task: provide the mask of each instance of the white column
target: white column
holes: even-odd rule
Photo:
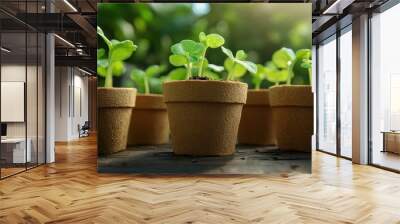
[[[352,104],[352,159],[354,163],[361,164],[368,164],[368,38],[368,15],[361,15],[360,17],[353,19],[352,30],[353,31],[352,38],[352,65],[353,63],[352,70],[353,75],[352,86],[352,93],[353,97]]]
[[[47,103],[46,112],[47,117],[46,118],[46,141],[47,145],[46,152],[46,163],[51,163],[55,161],[55,147],[54,143],[55,129],[55,49],[54,34],[47,34],[46,39],[46,50],[47,48],[46,57],[46,61],[47,65],[46,70],[46,99]]]

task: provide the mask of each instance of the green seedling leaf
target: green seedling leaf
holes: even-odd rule
[[[166,69],[164,68],[166,67],[157,65],[153,65],[149,67],[148,67],[145,72],[146,76],[149,77],[153,77],[160,74],[161,73]]]
[[[221,79],[219,75],[218,74],[213,72],[214,71],[210,71],[209,69],[205,69],[203,74],[206,78],[207,77],[212,80],[219,80]]]
[[[239,60],[245,60],[247,58],[247,54],[242,50],[240,50],[236,52],[235,58]]]
[[[129,40],[124,40],[126,41],[118,42],[114,42],[110,51],[110,60],[114,62],[115,61],[122,61],[128,59],[136,49],[136,47],[133,43],[133,42]]]
[[[236,80],[242,77],[246,72],[247,71],[245,67],[242,65],[234,62],[234,60],[227,58],[224,63],[224,65],[226,69],[230,75],[231,77],[229,78]]]
[[[257,71],[256,73],[252,73],[252,83],[254,84],[255,88],[255,89],[259,89],[263,80],[266,78],[266,70],[263,65],[258,64],[257,67]]]
[[[294,60],[295,60],[296,56],[293,50],[288,48],[286,48],[284,47],[273,53],[272,60],[273,62],[278,68],[285,69],[289,68],[290,65],[293,64]]]
[[[97,74],[102,77],[106,77],[107,73],[107,69],[104,67],[99,67],[98,65],[97,70]]]
[[[106,37],[102,29],[98,26],[97,27],[97,33],[101,38],[102,36],[102,38],[107,45],[110,50],[112,48],[112,44],[110,40]]]
[[[256,64],[255,64],[252,62],[248,61],[244,61],[236,60],[236,62],[244,67],[245,67],[245,69],[251,73],[255,74],[256,72],[257,74],[257,68]]]
[[[183,40],[180,42],[183,49],[187,55],[194,56],[200,56],[204,50],[205,48],[205,46],[201,43],[196,42],[192,40]]]
[[[134,81],[137,88],[140,93],[144,93],[145,91],[145,80],[144,82],[145,76],[145,72],[142,70],[136,68],[131,71],[131,76],[130,76],[133,81]]]
[[[222,46],[221,48],[223,53],[229,57],[229,58],[233,60],[234,59],[236,58],[234,57],[232,51]]]
[[[97,60],[98,60],[102,59],[105,55],[105,50],[101,48],[102,49],[97,49]]]
[[[177,66],[183,66],[187,64],[188,62],[187,58],[186,57],[181,55],[174,54],[169,56],[169,61],[172,65]]]
[[[224,67],[223,66],[219,66],[214,64],[208,64],[208,68],[213,71],[216,72],[220,72],[224,71]]]
[[[206,36],[206,41],[207,47],[213,48],[217,48],[222,46],[225,42],[224,38],[220,35],[216,34],[210,34]]]
[[[186,76],[187,72],[185,68],[177,68],[175,69],[170,71],[167,75],[167,80],[185,80],[186,78]]]
[[[181,43],[178,43],[171,46],[171,52],[176,55],[179,55],[186,56],[186,52],[183,47]]]
[[[199,35],[199,41],[204,44],[207,44],[207,37],[205,33],[204,32],[200,32]]]
[[[113,75],[117,77],[122,75],[124,73],[125,69],[124,63],[121,61],[117,61],[113,63],[112,64],[112,69]]]

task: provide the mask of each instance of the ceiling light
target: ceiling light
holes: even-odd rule
[[[68,5],[68,7],[72,9],[74,12],[78,12],[78,10],[67,0],[63,0],[66,5]]]
[[[7,53],[10,53],[12,51],[6,48],[2,47],[0,48],[2,52],[3,51]]]
[[[75,45],[74,45],[70,42],[60,36],[56,34],[54,34],[54,36],[69,46],[73,48],[75,48]]]

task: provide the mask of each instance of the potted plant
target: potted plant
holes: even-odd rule
[[[291,49],[283,48],[273,53],[272,61],[279,73],[275,73],[273,78],[279,77],[287,77],[286,85],[277,85],[271,88],[270,89],[270,104],[272,108],[274,133],[276,138],[279,149],[284,150],[311,151],[311,137],[313,133],[313,95],[310,85],[291,85],[291,81],[295,78],[294,66],[307,67],[306,63],[310,63],[311,53],[309,49],[304,49],[300,50],[295,53]],[[311,70],[308,70],[310,78],[311,75]]]
[[[169,58],[172,65],[186,68],[185,80],[173,81],[165,82],[163,86],[164,96],[167,107],[173,147],[174,153],[178,154],[202,156],[209,155],[230,155],[234,153],[242,107],[246,100],[247,84],[231,80],[229,74],[224,81],[218,80],[212,80],[204,74],[204,70],[209,67],[206,57],[206,52],[208,48],[220,48],[225,42],[223,37],[217,34],[208,34],[200,33],[198,42],[191,40],[183,40],[171,47],[172,54]],[[230,56],[235,59],[233,65],[244,63],[236,59],[230,51]],[[196,76],[193,71],[198,71]],[[227,52],[224,47],[223,52]]]
[[[124,69],[123,61],[129,58],[136,49],[136,47],[131,40],[122,41],[112,40],[110,41],[104,34],[101,28],[97,26],[97,32],[107,45],[108,49],[107,54],[104,49],[99,49],[97,53],[97,74],[105,79],[104,87],[98,87],[97,91],[98,119],[98,150],[99,154],[110,154],[126,149],[129,126],[132,110],[135,104],[136,89],[132,88],[113,88],[113,76],[118,76],[122,74]]]
[[[158,80],[158,83],[162,82],[161,78],[156,77],[165,70],[165,66],[152,65],[144,71],[136,68],[131,71],[131,78],[135,83],[139,93],[136,97],[136,104],[132,113],[128,141],[128,145],[148,145],[167,144],[169,141],[169,130],[168,117],[163,95],[154,93],[153,89],[151,88],[150,81],[153,80]]]
[[[256,73],[252,73],[252,82],[255,88],[247,91],[247,99],[246,103],[243,108],[239,129],[238,138],[238,143],[241,144],[264,145],[275,145],[276,142],[273,130],[272,121],[272,112],[269,101],[269,89],[261,89],[260,87],[263,80],[267,79],[267,73],[277,72],[271,68],[270,69],[271,65],[266,67],[260,64],[256,66],[258,68]]]

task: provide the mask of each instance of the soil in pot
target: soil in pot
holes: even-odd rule
[[[260,90],[248,90],[246,103],[243,108],[239,129],[238,138],[238,143],[241,144],[266,145],[275,145],[276,142],[273,130],[272,119],[272,110],[270,106],[269,99],[269,89],[262,89]]]
[[[311,140],[313,132],[313,96],[311,86],[302,86],[278,86],[270,88],[270,102],[273,114],[273,122],[274,130],[277,142],[278,148],[282,150],[311,151]]]
[[[98,110],[98,153],[101,155],[106,155],[121,151],[126,149],[128,137],[129,126],[131,118],[132,109],[135,105],[136,93],[136,89],[132,88],[97,88]]]
[[[203,156],[216,155],[229,155],[234,154],[242,108],[246,100],[247,92],[247,84],[239,82],[225,81],[197,80],[187,80],[183,81],[174,81],[164,83],[164,95],[167,108],[171,133],[174,154],[187,155]]]
[[[169,141],[169,128],[168,117],[163,95],[153,94],[138,94],[136,97],[136,104],[134,108],[133,108],[130,126],[128,142],[128,146],[137,145],[148,145],[167,144]]]

